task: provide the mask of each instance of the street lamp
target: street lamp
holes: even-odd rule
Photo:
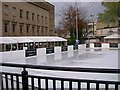
[[[78,12],[77,1],[76,3],[76,42],[78,46]]]
[[[120,0],[118,3],[118,33],[120,33]]]

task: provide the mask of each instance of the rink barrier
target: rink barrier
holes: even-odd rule
[[[93,42],[95,43],[89,43],[89,47],[87,46],[88,44],[86,44],[86,48],[91,48],[94,49],[98,48],[105,49],[119,49],[120,47],[120,43],[107,43],[103,42],[105,43],[97,42]]]
[[[68,51],[68,46],[61,46],[61,52]]]
[[[11,59],[9,60],[14,59],[21,59],[25,58],[25,50],[19,50],[15,51],[11,51],[5,52],[0,52],[2,55],[2,59],[4,60],[8,60]],[[82,50],[86,50],[86,48],[90,49],[88,48],[93,49],[119,49],[120,48],[120,44],[116,45],[119,47],[113,47],[115,48],[111,47],[110,48],[110,43],[103,43],[102,42],[101,47],[94,47],[94,43],[90,43],[88,47],[87,44],[82,44],[78,45],[78,49]],[[38,48],[37,51],[37,55],[36,56],[46,55],[46,48]],[[61,48],[62,48],[62,46],[60,47],[54,47],[54,53],[56,54],[57,53],[61,53],[62,52]],[[67,46],[67,51],[69,52],[73,51],[73,45],[69,45],[71,46]]]
[[[57,81],[60,81],[61,85],[61,90],[65,90],[65,81],[69,82],[68,89],[71,90],[75,89],[75,88],[72,87],[74,82],[76,82],[76,88],[78,90],[79,90],[83,89],[81,85],[82,83],[86,83],[86,90],[91,90],[91,86],[90,84],[94,83],[96,85],[95,90],[99,90],[101,89],[100,84],[101,84],[105,85],[104,90],[109,90],[112,88],[108,86],[110,85],[114,85],[114,86],[113,90],[119,90],[120,85],[120,81],[101,80],[83,79],[72,78],[68,78],[49,76],[43,76],[32,74],[31,76],[27,70],[27,69],[44,70],[55,71],[59,71],[74,72],[72,73],[78,72],[95,73],[107,73],[107,75],[112,74],[120,74],[120,69],[111,69],[95,68],[85,68],[69,67],[65,67],[49,66],[32,65],[20,64],[4,63],[0,63],[0,66],[10,68],[10,67],[15,68],[21,68],[23,69],[21,73],[14,73],[2,71],[2,88],[0,89],[4,90],[3,89],[7,90],[9,89],[13,90],[14,89],[21,90],[22,87],[22,90],[27,90],[31,89],[34,90],[49,90],[49,84],[53,86],[51,89],[53,90],[57,90]],[[46,83],[41,83],[41,80],[45,80],[45,82]],[[41,87],[42,85],[43,84],[44,84],[45,87]],[[50,84],[49,80],[53,81]],[[37,86],[34,84],[37,83]],[[31,82],[31,84],[28,83]],[[20,80],[21,77],[21,82]],[[21,86],[19,85],[22,84]]]
[[[50,47],[46,48],[46,54],[49,54],[54,53],[54,47]]]

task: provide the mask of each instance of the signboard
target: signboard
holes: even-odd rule
[[[86,48],[89,48],[90,46],[90,44],[86,44]]]
[[[62,46],[61,49],[62,53],[63,52],[68,50],[67,46]]]
[[[54,53],[54,47],[49,47],[47,48],[46,49],[46,54]]]
[[[101,43],[94,43],[94,47],[101,47]]]
[[[25,51],[25,56],[27,57],[32,56],[36,56],[37,54],[37,50],[35,49],[28,49],[26,50]]]
[[[74,50],[78,49],[78,45],[73,45],[73,50]]]
[[[111,48],[118,48],[118,43],[110,43],[109,46]]]

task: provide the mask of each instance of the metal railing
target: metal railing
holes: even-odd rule
[[[116,74],[120,74],[120,69],[108,69],[92,68],[82,68],[68,67],[64,67],[48,66],[33,65],[19,64],[4,63],[0,63],[0,66],[5,67],[6,67],[23,68],[23,72],[22,70],[21,74],[14,73],[8,72],[1,72],[2,74],[2,90],[8,90],[10,85],[11,87],[11,89],[14,90],[14,89],[17,90],[21,90],[19,89],[22,88],[24,90],[30,90],[28,89],[37,90],[49,90],[49,83],[50,84],[49,80],[53,81],[51,82],[52,84],[52,88],[50,90],[55,90],[59,89],[57,87],[57,83],[55,82],[60,81],[61,85],[60,90],[64,90],[66,89],[65,87],[65,83],[66,81],[69,82],[69,90],[73,90],[76,88],[73,88],[73,83],[76,82],[77,84],[76,89],[79,90],[83,90],[81,85],[82,83],[86,83],[86,90],[90,90],[91,88],[90,84],[93,83],[95,83],[96,87],[94,88],[97,90],[101,90],[100,84],[104,84],[105,86],[105,90],[110,90],[109,84],[110,86],[110,84],[114,85],[114,89],[111,90],[120,90],[118,89],[120,85],[120,81],[116,81],[96,80],[80,79],[69,78],[57,77],[42,76],[34,75],[29,75],[27,70],[26,72],[26,68],[28,69],[32,69],[47,70],[64,71],[70,71],[74,73],[75,72],[81,72],[98,73],[105,73]],[[43,89],[42,85],[42,81],[40,80],[44,80],[45,82],[45,86]],[[29,82],[31,82],[31,85],[29,85]],[[20,81],[21,83],[21,87],[20,86]],[[21,78],[21,81],[20,80]]]

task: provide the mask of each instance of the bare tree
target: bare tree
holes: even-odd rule
[[[60,25],[62,29],[66,30],[67,33],[69,30],[70,35],[69,42],[69,44],[73,44],[76,38],[76,25],[78,29],[78,40],[79,38],[80,42],[84,42],[81,40],[83,40],[83,36],[84,32],[83,31],[86,27],[86,10],[82,7],[76,4],[72,5],[74,4],[67,5],[66,3],[66,9],[65,7],[62,11],[61,17],[61,21],[59,23],[59,27]],[[76,22],[77,19],[77,24]]]

